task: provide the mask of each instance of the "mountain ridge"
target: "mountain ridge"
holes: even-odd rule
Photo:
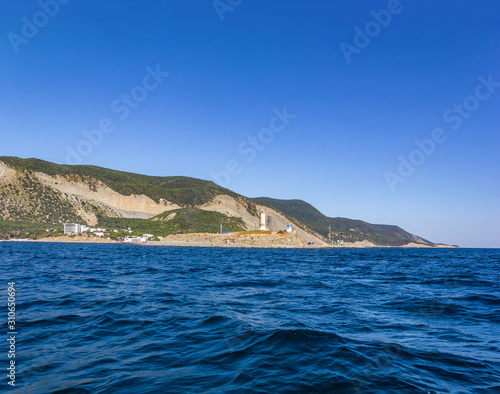
[[[302,200],[294,199],[288,200],[278,199],[274,199],[267,197],[257,197],[252,200],[268,204],[277,208],[286,214],[293,214],[295,218],[299,220],[324,237],[328,237],[330,228],[335,239],[340,239],[348,242],[362,238],[379,245],[381,241],[389,239],[392,246],[400,246],[411,242],[433,246],[437,244],[420,237],[407,232],[396,225],[377,224],[373,224],[360,220],[338,217],[334,218],[328,217],[322,213],[316,208],[310,204]]]
[[[207,228],[214,232],[215,226],[194,222],[203,217],[219,218],[221,222],[233,223],[231,227],[254,231],[258,226],[260,209],[265,209],[268,219],[266,225],[272,231],[284,230],[290,222],[305,242],[322,243],[328,239],[328,226],[332,226],[333,236],[349,242],[366,241],[383,246],[401,246],[408,242],[429,246],[436,244],[407,232],[397,226],[372,224],[358,220],[342,218],[328,218],[309,203],[299,200],[280,200],[267,197],[249,198],[206,180],[181,176],[171,176],[161,177],[138,174],[88,165],[62,165],[34,158],[26,159],[9,156],[0,156],[0,218],[3,222],[46,223],[80,222],[95,225],[110,218],[135,219],[149,219],[176,210],[194,221],[188,228]],[[188,207],[217,212],[225,217],[201,215],[197,210],[186,211]]]

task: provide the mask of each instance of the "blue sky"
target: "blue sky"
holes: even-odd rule
[[[476,247],[500,247],[500,180],[499,161],[500,135],[500,3],[492,0],[478,2],[393,0],[387,1],[227,1],[89,1],[67,0],[18,1],[8,0],[0,4],[0,117],[1,155],[38,158],[63,164],[76,162],[153,175],[183,175],[214,180],[248,197],[265,196],[308,201],[329,216],[341,216],[377,223],[394,224],[433,241]],[[414,140],[425,143],[422,149]]]

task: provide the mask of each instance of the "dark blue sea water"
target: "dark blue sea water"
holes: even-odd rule
[[[15,281],[17,310],[16,361],[17,368],[15,393],[433,393],[500,393],[500,250],[442,249],[279,250],[149,247],[122,245],[1,243],[0,247],[0,266],[3,304],[0,313],[7,317],[7,281]],[[0,390],[9,391],[6,374],[8,344],[5,324],[0,348],[2,374]]]

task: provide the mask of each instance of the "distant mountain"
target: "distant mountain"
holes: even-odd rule
[[[133,227],[139,230],[155,229],[161,236],[179,232],[218,232],[222,223],[224,230],[254,230],[258,227],[260,209],[265,209],[267,219],[266,226],[272,231],[284,230],[290,222],[294,225],[299,235],[307,242],[322,243],[328,239],[328,226],[331,226],[334,239],[341,239],[350,242],[367,240],[377,245],[399,246],[411,242],[434,245],[395,226],[375,225],[361,221],[342,218],[328,218],[311,205],[301,200],[278,200],[266,197],[251,199],[205,180],[179,176],[161,177],[149,176],[86,165],[60,165],[37,159],[23,159],[15,157],[0,156],[0,237],[58,226],[66,222],[74,222],[93,226],[98,225],[122,229]]]
[[[326,238],[328,237],[330,226],[333,239],[342,239],[346,241],[351,242],[366,240],[378,245],[382,245],[401,246],[412,242],[415,243],[429,245],[434,245],[433,243],[422,238],[409,233],[397,226],[387,225],[372,224],[359,220],[355,220],[338,217],[334,218],[328,217],[323,214],[312,205],[302,200],[283,200],[264,197],[260,197],[253,200],[276,208],[285,214],[294,218],[303,223],[312,230]]]

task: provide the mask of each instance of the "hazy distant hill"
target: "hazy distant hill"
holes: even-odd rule
[[[284,213],[295,218],[305,224],[311,229],[324,237],[328,237],[330,225],[333,239],[343,239],[350,242],[365,239],[378,245],[404,245],[411,242],[433,245],[432,243],[417,236],[410,234],[397,226],[372,224],[359,220],[354,220],[340,217],[332,218],[326,216],[309,203],[301,200],[283,200],[261,197],[252,199],[254,200],[275,207]]]
[[[267,226],[272,231],[284,230],[289,222],[295,225],[300,236],[307,242],[323,243],[328,237],[328,226],[332,227],[335,239],[343,238],[346,242],[367,240],[379,245],[403,245],[409,242],[432,244],[395,226],[373,225],[362,221],[339,218],[328,218],[308,203],[298,200],[279,200],[268,198],[251,199],[219,186],[212,182],[194,178],[178,176],[162,177],[149,176],[91,166],[60,165],[37,159],[24,159],[0,156],[0,236],[9,232],[18,225],[21,232],[34,227],[30,223],[61,224],[65,222],[76,222],[91,225],[112,225],[122,228],[155,229],[164,235],[176,232],[218,232],[222,223],[225,230],[255,230],[259,220],[259,211],[264,208],[268,217]]]

